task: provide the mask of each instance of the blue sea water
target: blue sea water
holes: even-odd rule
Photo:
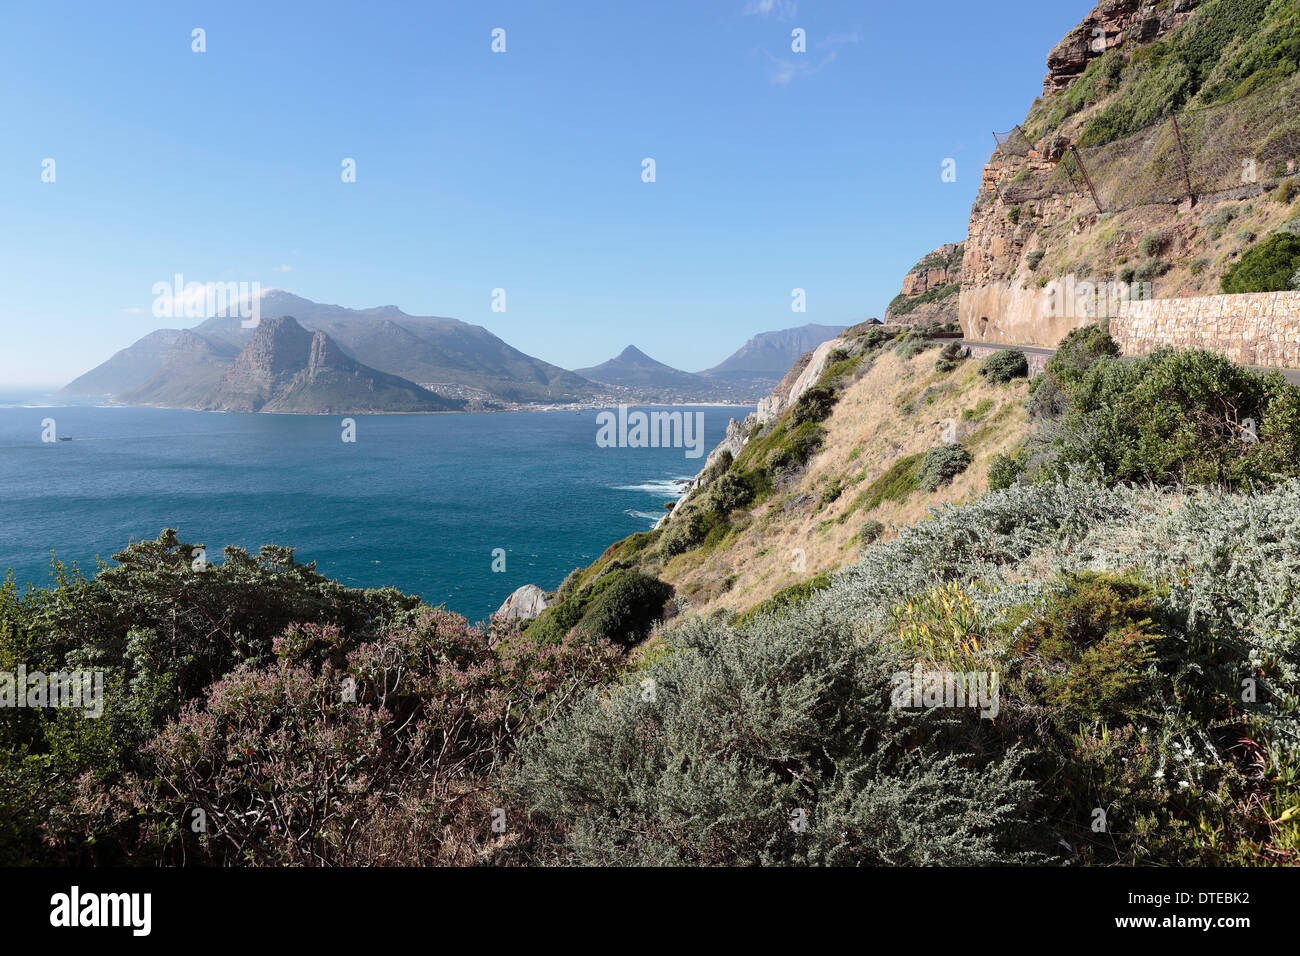
[[[18,583],[49,584],[50,552],[90,573],[130,541],[156,537],[165,526],[177,528],[182,541],[206,544],[211,562],[227,544],[254,551],[266,543],[293,546],[298,560],[351,587],[393,586],[481,621],[515,588],[529,582],[553,590],[571,569],[590,563],[618,538],[650,527],[676,493],[672,481],[693,476],[704,463],[679,449],[597,447],[596,410],[483,414],[356,416],[356,443],[342,442],[341,416],[260,415],[87,405],[39,405],[37,400],[0,396],[0,573],[11,568]],[[750,408],[683,408],[704,413],[706,454],[723,436],[729,417],[743,418]],[[41,442],[42,420],[53,420],[59,442]],[[493,550],[506,550],[506,571],[493,572]]]

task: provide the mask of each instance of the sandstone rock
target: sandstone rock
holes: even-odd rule
[[[941,324],[957,320],[958,310],[957,286],[961,280],[964,243],[953,243],[942,246],[927,255],[910,270],[904,278],[900,297],[894,301],[886,311],[885,322],[891,324],[922,325]],[[908,306],[905,301],[951,286],[953,294],[934,301]]]
[[[1157,11],[1156,5],[1138,0],[1103,0],[1086,18],[1050,52],[1047,59],[1048,73],[1044,81],[1045,94],[1066,88],[1085,71],[1090,60],[1126,42],[1149,42],[1177,28],[1189,19],[1202,0],[1178,0]]]
[[[511,620],[530,620],[535,618],[550,605],[545,592],[537,585],[527,584],[515,590],[505,601],[493,616],[500,619]]]

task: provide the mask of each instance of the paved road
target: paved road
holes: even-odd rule
[[[1006,350],[1017,349],[1029,355],[1049,356],[1054,354],[1054,349],[987,342],[961,339],[959,341],[963,346],[997,350]],[[1300,369],[1281,369],[1284,377],[1291,384],[1300,386]],[[1274,369],[1255,366],[1246,366],[1257,371],[1269,371]],[[1127,360],[1133,360],[1132,356],[1121,356]]]

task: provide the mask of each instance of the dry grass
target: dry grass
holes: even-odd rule
[[[826,570],[840,567],[856,559],[859,530],[868,519],[899,527],[921,520],[931,505],[969,499],[985,491],[990,460],[995,453],[1010,451],[1027,433],[1026,380],[1003,386],[990,386],[976,371],[978,362],[969,360],[952,373],[940,374],[933,371],[937,350],[931,349],[905,362],[886,350],[863,377],[846,389],[827,424],[825,444],[794,487],[759,506],[748,523],[711,552],[692,551],[673,559],[660,574],[691,602],[693,613],[708,613],[719,608],[742,612],[789,586]],[[950,485],[931,493],[917,490],[902,502],[886,501],[869,512],[855,505],[860,493],[901,459],[941,444],[944,419],[956,421],[959,439],[974,456],[973,464]],[[962,410],[975,408],[984,399],[992,401],[988,412],[977,421],[962,420]],[[837,499],[823,503],[824,492],[838,481],[843,489]]]

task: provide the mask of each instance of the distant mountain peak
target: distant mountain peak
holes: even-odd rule
[[[749,383],[756,385],[766,382],[769,389],[776,384],[802,355],[838,335],[845,326],[808,323],[799,327],[760,333],[749,339],[744,346],[719,364],[700,373],[705,378],[716,382]]]

